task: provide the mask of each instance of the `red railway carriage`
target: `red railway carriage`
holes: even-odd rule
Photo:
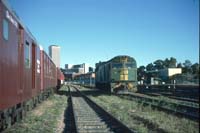
[[[19,46],[20,46],[18,42],[20,42],[19,40],[19,36],[16,36],[20,30],[19,29],[19,24],[18,24],[16,19],[2,3],[0,0],[0,50],[0,110],[7,108],[5,107],[10,107],[21,101],[23,97],[23,88],[19,87],[21,86],[20,81],[21,77],[16,78],[19,74],[20,76],[21,71],[19,66],[22,64],[20,64],[19,51],[21,50]],[[12,20],[9,18],[12,18],[13,22],[9,22]],[[14,76],[9,76],[12,75]]]
[[[57,69],[56,71],[56,67],[55,65],[51,59],[46,53],[44,50],[42,53],[43,60],[43,64],[42,62],[43,66],[43,78],[44,76],[43,81],[44,90],[45,89],[52,88],[56,86],[57,82],[56,73]]]
[[[39,102],[47,97],[53,88],[56,88],[57,84],[57,70],[55,65],[51,59],[37,44],[37,42],[27,28],[25,28],[19,19],[12,11],[9,7],[4,0],[0,0],[0,62],[0,131],[5,128],[10,126],[13,122],[18,120],[20,117],[24,116],[25,112],[35,106]]]
[[[40,46],[40,60],[41,68],[40,66],[41,70],[40,68],[41,74],[40,76],[42,77],[40,77],[41,81],[41,87],[40,88],[42,93],[44,90],[44,65],[43,64],[44,56],[43,52],[44,53],[42,46]]]
[[[0,9],[0,16],[1,18],[0,25],[2,25],[0,29],[3,32],[0,32],[0,42],[1,47],[0,52],[0,107],[1,110],[6,108],[11,107],[35,96],[40,92],[40,83],[41,85],[40,73],[41,72],[37,71],[40,60],[40,56],[39,54],[40,50],[32,36],[22,25],[19,21],[17,17],[1,2]]]
[[[65,78],[63,72],[59,69],[60,74],[58,78],[61,82],[61,85],[65,84],[64,83]]]

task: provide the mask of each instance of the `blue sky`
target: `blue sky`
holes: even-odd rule
[[[164,60],[166,58],[175,57],[178,62],[183,62],[187,59],[191,60],[192,63],[199,62],[199,0],[9,0],[10,4],[23,22],[30,30],[37,40],[44,48],[47,52],[49,45],[56,44],[61,46],[61,68],[66,64],[88,63],[94,67],[96,62],[108,60],[113,57],[119,55],[129,55],[135,58],[139,66],[142,65],[146,65],[158,59]]]

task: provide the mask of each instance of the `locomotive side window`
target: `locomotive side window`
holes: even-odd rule
[[[9,31],[8,28],[8,21],[5,19],[3,19],[3,36],[5,40],[8,40]]]
[[[30,46],[28,42],[26,40],[25,51],[25,66],[26,68],[30,68]]]

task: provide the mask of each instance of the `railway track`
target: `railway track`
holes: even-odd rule
[[[177,96],[171,93],[161,92],[140,92],[138,93],[143,94],[151,96],[155,96],[156,97],[161,96],[173,99],[181,101],[183,101],[195,103],[199,103],[199,99],[189,98],[185,97]]]
[[[163,96],[167,97],[171,99],[175,99],[177,100],[191,102],[195,103],[199,103],[199,86],[197,85],[192,86],[191,84],[190,86],[184,85],[175,85],[177,86],[172,85],[168,84],[170,85],[162,85],[164,86],[158,85],[142,86],[138,86],[138,92],[144,94],[154,96]]]
[[[183,101],[197,103],[199,103],[199,100],[197,99],[186,98],[184,97],[175,96],[171,94],[162,93],[156,92],[149,93],[151,92],[147,93],[140,93],[143,94],[151,96],[157,96],[155,97],[160,96],[162,96],[173,99]]]
[[[87,97],[79,92],[77,87],[69,87],[70,91],[70,99],[71,97],[73,111],[76,129],[77,133],[120,133],[124,132],[125,133],[132,133],[137,132],[131,130],[122,123],[115,118]]]
[[[195,103],[199,103],[199,100],[187,98],[181,97],[171,96],[167,96],[170,98],[183,101],[191,102]]]
[[[195,94],[198,93],[196,94],[200,93],[196,91],[191,91],[191,92],[189,91],[184,92],[184,90],[177,90],[175,94],[174,91],[175,90],[169,89],[168,89],[167,93],[166,90],[162,89],[161,90],[157,89],[158,90],[149,89],[147,90],[145,89],[142,91],[137,92],[139,93],[151,96],[163,96],[168,98],[177,100],[182,101],[197,103],[199,103],[199,97],[193,96],[195,97],[191,96],[183,96],[179,94],[180,95],[176,94],[179,92],[180,94],[180,92],[184,94],[185,93],[187,94],[188,92],[191,93]],[[86,85],[82,85],[82,86],[87,88],[91,88],[95,89],[95,86]]]
[[[173,101],[173,99],[168,101],[167,100],[167,99],[164,100],[157,97],[162,95],[156,94],[157,96],[155,97],[149,96],[145,94],[141,93],[133,93],[125,92],[127,93],[116,94],[116,96],[118,96],[122,98],[133,100],[143,103],[145,105],[151,105],[152,107],[165,112],[181,117],[184,117],[193,120],[198,121],[199,119],[199,104],[195,102],[192,102],[177,100],[177,102]]]
[[[175,103],[171,102],[161,101],[155,97],[156,98],[153,98],[149,96],[141,94],[131,93],[125,93],[121,94],[116,94],[119,96],[123,98],[134,100],[141,102],[146,105],[150,105],[154,108],[156,108],[160,110],[166,111],[166,112],[181,116],[181,117],[185,117],[194,120],[199,120],[199,107],[193,107],[185,105]]]

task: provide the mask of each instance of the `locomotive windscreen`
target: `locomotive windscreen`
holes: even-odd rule
[[[112,68],[122,68],[123,66],[123,64],[121,63],[113,63],[112,66]]]

